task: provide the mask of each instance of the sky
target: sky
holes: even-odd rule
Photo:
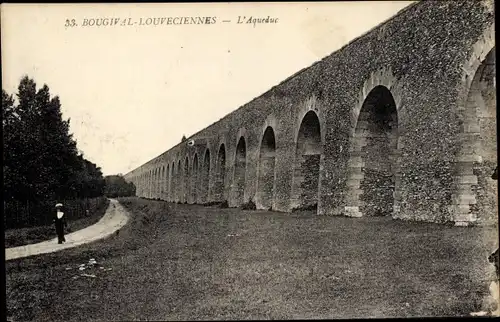
[[[365,2],[260,3],[106,4],[1,4],[2,86],[8,93],[15,94],[21,78],[26,75],[34,79],[38,87],[48,84],[53,96],[60,96],[64,120],[70,118],[70,130],[84,156],[101,167],[104,175],[125,174],[159,155],[179,143],[183,135],[188,137],[208,126],[258,96],[296,72],[325,57],[394,15],[414,1],[393,1]],[[208,17],[216,17],[216,23],[207,25],[182,24],[166,24],[167,17]],[[238,23],[238,17],[259,18],[268,16],[278,22],[265,24]],[[85,21],[98,18],[119,19],[117,25],[85,26]],[[163,25],[145,25],[148,18],[163,18]],[[74,20],[77,26],[64,26]]]

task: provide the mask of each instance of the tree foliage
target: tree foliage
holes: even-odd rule
[[[106,181],[105,190],[105,196],[112,198],[121,197],[134,196],[136,191],[135,185],[131,182],[127,182],[122,175],[118,174],[119,175],[110,175],[105,177],[105,183]]]
[[[52,98],[47,84],[37,90],[35,81],[26,76],[21,79],[18,89],[16,105],[14,97],[2,89],[2,109],[4,141],[3,157],[4,187],[4,201],[29,202],[36,203],[59,200],[96,197],[103,195],[105,182],[100,168],[95,164],[85,159],[83,155],[77,150],[77,143],[69,132],[70,120],[62,120],[61,105],[58,95]]]

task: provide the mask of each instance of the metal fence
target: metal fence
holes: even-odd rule
[[[40,203],[12,201],[4,202],[4,229],[32,227],[49,225],[51,224],[55,214],[55,203],[62,203],[67,220],[73,220],[83,218],[95,212],[95,210],[104,204],[106,200],[105,196],[96,198],[90,198],[71,200],[60,200]]]

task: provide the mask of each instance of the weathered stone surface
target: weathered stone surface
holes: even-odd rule
[[[280,211],[290,211],[297,206],[317,202],[319,214],[356,216],[383,214],[402,219],[441,222],[451,221],[459,224],[496,222],[497,184],[489,177],[496,164],[496,97],[494,73],[494,15],[491,1],[422,1],[410,6],[391,19],[318,62],[292,76],[273,88],[189,138],[194,144],[181,143],[126,175],[138,187],[137,194],[142,197],[179,201],[185,192],[183,182],[187,182],[179,168],[180,160],[199,160],[196,189],[191,189],[192,200],[201,203],[216,201],[221,198],[216,168],[218,152],[223,141],[225,146],[225,192],[230,206],[238,206],[262,193],[261,205]],[[275,138],[275,155],[273,162],[260,156],[263,137],[268,126],[272,128]],[[166,166],[166,194],[154,186],[162,176],[154,172]],[[318,123],[301,132],[304,120],[314,114]],[[235,148],[243,137],[245,144],[244,158]],[[382,123],[376,123],[375,110],[381,112]],[[316,156],[312,159],[300,160],[304,155]],[[382,88],[391,95],[380,96]],[[383,109],[393,104],[393,110]]]

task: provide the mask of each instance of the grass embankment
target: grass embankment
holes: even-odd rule
[[[5,248],[13,247],[36,243],[57,237],[54,225],[46,225],[44,226],[23,228],[11,229],[5,230],[4,234],[5,238]],[[88,215],[78,216],[70,212],[65,215],[67,215],[66,219],[68,224],[68,227],[65,232],[68,233],[82,229],[94,224],[102,218],[109,204],[109,200],[103,197],[99,199],[95,206],[90,206]]]
[[[485,281],[486,257],[495,246],[494,232],[494,228],[465,228],[396,221],[389,218],[353,218],[314,216],[311,212],[279,213],[182,205],[128,198],[120,201],[134,213],[128,224],[110,238],[87,245],[37,257],[6,262],[8,315],[16,319],[35,319],[40,321],[69,320],[160,320],[269,319],[447,316],[465,315],[478,310],[488,286]],[[83,271],[76,270],[77,265],[88,262],[91,257],[97,260],[97,266]],[[96,277],[81,276],[82,272]]]

